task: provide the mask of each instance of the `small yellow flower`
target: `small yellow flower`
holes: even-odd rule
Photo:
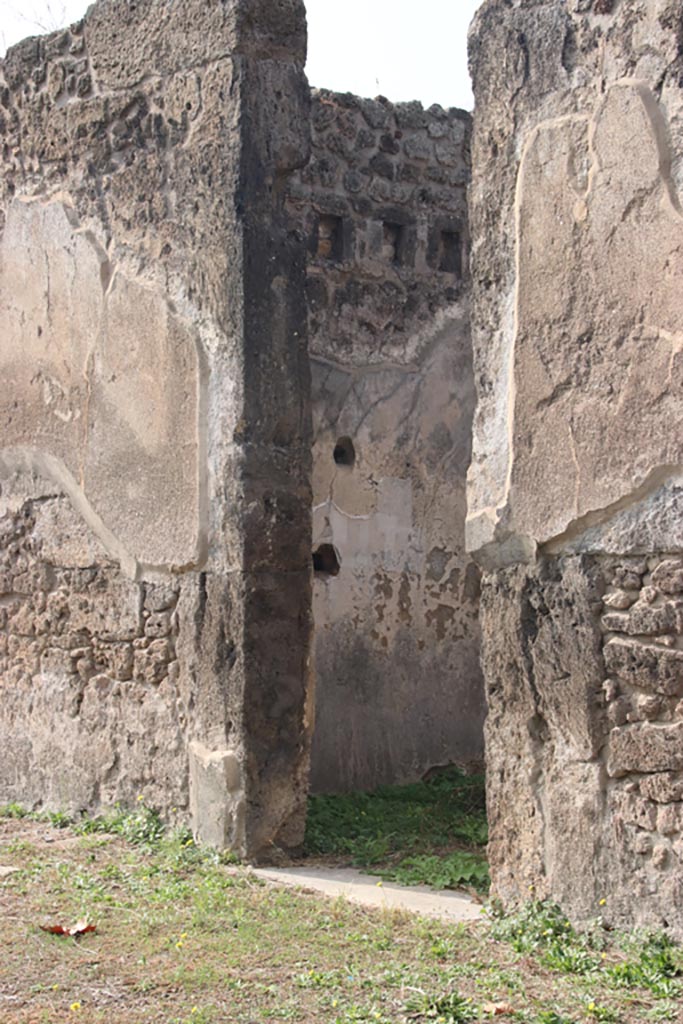
[[[377,887],[381,887],[383,886],[383,882],[381,880],[376,883]]]
[[[186,939],[188,937],[188,933],[184,932],[182,934],[181,932],[180,939],[182,940]]]
[[[193,1015],[198,1013],[199,1012],[199,1008],[197,1006],[193,1006],[191,1010],[191,1014]]]
[[[338,1000],[336,999],[334,999],[332,1003],[332,1007],[335,1008],[338,1006]]]
[[[176,949],[180,950],[183,946],[183,942],[179,940],[175,945]]]
[[[143,794],[139,794],[137,797],[137,801],[140,802],[142,802],[144,798]]]
[[[589,1012],[593,1012],[596,1008],[596,1003],[592,1002],[588,1004],[588,1008]]]
[[[599,906],[601,906],[601,907],[606,905],[607,901],[605,898],[602,898],[599,902]]]
[[[76,1012],[80,1011],[81,1007],[81,1005],[80,1001],[75,1001],[70,1005],[70,1009],[72,1012]]]
[[[57,991],[59,989],[59,985],[60,984],[56,983],[52,985],[52,989],[53,991]]]

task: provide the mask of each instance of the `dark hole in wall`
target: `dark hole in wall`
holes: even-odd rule
[[[350,437],[345,436],[338,439],[335,445],[333,456],[335,463],[342,466],[353,466],[356,458],[355,448]]]
[[[336,576],[340,573],[341,561],[336,548],[331,544],[325,543],[320,545],[313,553],[313,563],[314,571],[322,575]]]
[[[460,275],[462,268],[461,242],[459,233],[452,231],[442,231],[440,235],[438,254],[438,268],[440,271]]]
[[[344,245],[343,222],[341,217],[329,214],[319,214],[317,229],[317,240],[316,253],[318,258],[342,263],[344,255]]]
[[[402,225],[385,221],[383,224],[383,233],[382,256],[385,261],[394,264],[401,265],[403,261],[403,252],[404,248],[403,229]]]

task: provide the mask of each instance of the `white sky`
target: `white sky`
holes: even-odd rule
[[[467,27],[481,0],[306,0],[309,25],[309,57],[307,72],[312,85],[369,96],[381,93],[393,101],[419,99],[427,106],[437,101],[443,105],[471,108],[472,100],[467,69],[466,43]],[[28,35],[36,34],[41,28],[51,29],[78,19],[89,6],[89,0],[0,0],[0,51]]]

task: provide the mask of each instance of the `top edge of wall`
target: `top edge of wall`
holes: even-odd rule
[[[9,48],[0,65],[11,85],[33,70],[37,58],[48,60],[63,53],[71,37],[84,36],[93,69],[102,83],[112,88],[129,88],[150,75],[164,76],[235,56],[247,56],[255,59],[292,62],[303,69],[306,57],[307,39],[306,18],[303,0],[99,0],[90,6],[82,19],[69,26],[46,35],[30,36]]]

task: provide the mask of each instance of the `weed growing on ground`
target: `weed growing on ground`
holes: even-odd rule
[[[12,820],[19,820],[28,816],[30,812],[17,803],[11,803],[0,807],[0,817]]]
[[[580,932],[574,929],[559,907],[547,901],[533,901],[513,915],[506,915],[498,908],[491,930],[492,937],[509,943],[516,952],[522,954],[535,953],[543,964],[557,972],[582,976],[591,984],[597,983],[609,990],[648,990],[658,999],[667,1002],[654,1010],[651,1019],[671,1020],[669,1001],[683,998],[683,950],[667,935],[660,933],[633,933],[614,937],[609,957],[607,951],[607,938],[598,918],[594,927]],[[619,1024],[620,1017],[613,1008],[600,1005],[590,997],[586,1004],[586,1013],[591,1021]]]
[[[485,810],[484,780],[482,776],[469,776],[452,767],[423,782],[406,786],[383,787],[374,792],[312,797],[310,801],[304,851],[309,856],[335,856],[356,866],[375,869],[382,877],[406,884],[427,884],[437,888],[455,888],[466,884],[484,892],[488,886],[488,871],[483,850],[488,838]]]
[[[506,916],[501,906],[492,906],[494,921],[492,927],[492,937],[509,942],[515,951],[519,953],[535,952],[540,949],[546,949],[554,943],[576,942],[577,935],[566,916],[558,906],[546,901],[531,901],[514,914]]]
[[[378,912],[269,886],[212,852],[198,849],[186,832],[163,832],[156,816],[141,805],[130,815],[119,811],[90,825],[82,821],[70,826],[14,808],[0,818],[0,863],[17,868],[0,881],[0,908],[7,923],[0,966],[3,1024],[72,1020],[90,1024],[229,1024],[277,1021],[314,1024],[480,1024],[496,1020],[510,1024],[683,1024],[683,952],[668,936],[606,932],[598,914],[594,926],[580,932],[548,901],[534,901],[510,916],[493,907],[480,924],[452,926],[399,913]],[[78,940],[45,934],[41,922],[71,924],[83,917],[97,925],[97,931]]]
[[[420,855],[401,859],[393,869],[381,872],[383,877],[405,885],[427,884],[439,889],[457,888],[468,884],[481,891],[487,890],[489,885],[488,867],[482,856],[464,851],[456,851],[442,856],[434,855]]]
[[[106,833],[120,836],[133,845],[152,847],[158,845],[165,833],[165,826],[157,812],[140,801],[135,811],[128,811],[117,807],[112,814],[83,819],[74,823],[74,831],[80,834]]]
[[[418,1020],[431,1021],[435,1020],[442,1024],[469,1024],[477,1019],[479,1015],[477,1009],[471,1000],[457,992],[451,992],[434,997],[421,992],[406,1002],[406,1011]]]
[[[157,850],[163,841],[168,852],[173,851],[174,858],[178,866],[210,862],[218,864],[236,864],[240,861],[233,853],[196,846],[190,829],[184,828],[169,831],[157,811],[148,807],[140,797],[137,807],[131,811],[118,805],[109,813],[91,817],[84,815],[75,817],[62,812],[31,812],[15,803],[0,808],[0,818],[44,822],[58,829],[69,829],[77,835],[86,837],[117,836],[134,846],[138,846],[150,851]]]
[[[607,968],[606,972],[611,982],[617,987],[632,988],[646,988],[659,998],[670,999],[683,995],[683,952],[668,936],[661,934],[651,934],[646,936],[642,944],[634,950],[634,958]]]

